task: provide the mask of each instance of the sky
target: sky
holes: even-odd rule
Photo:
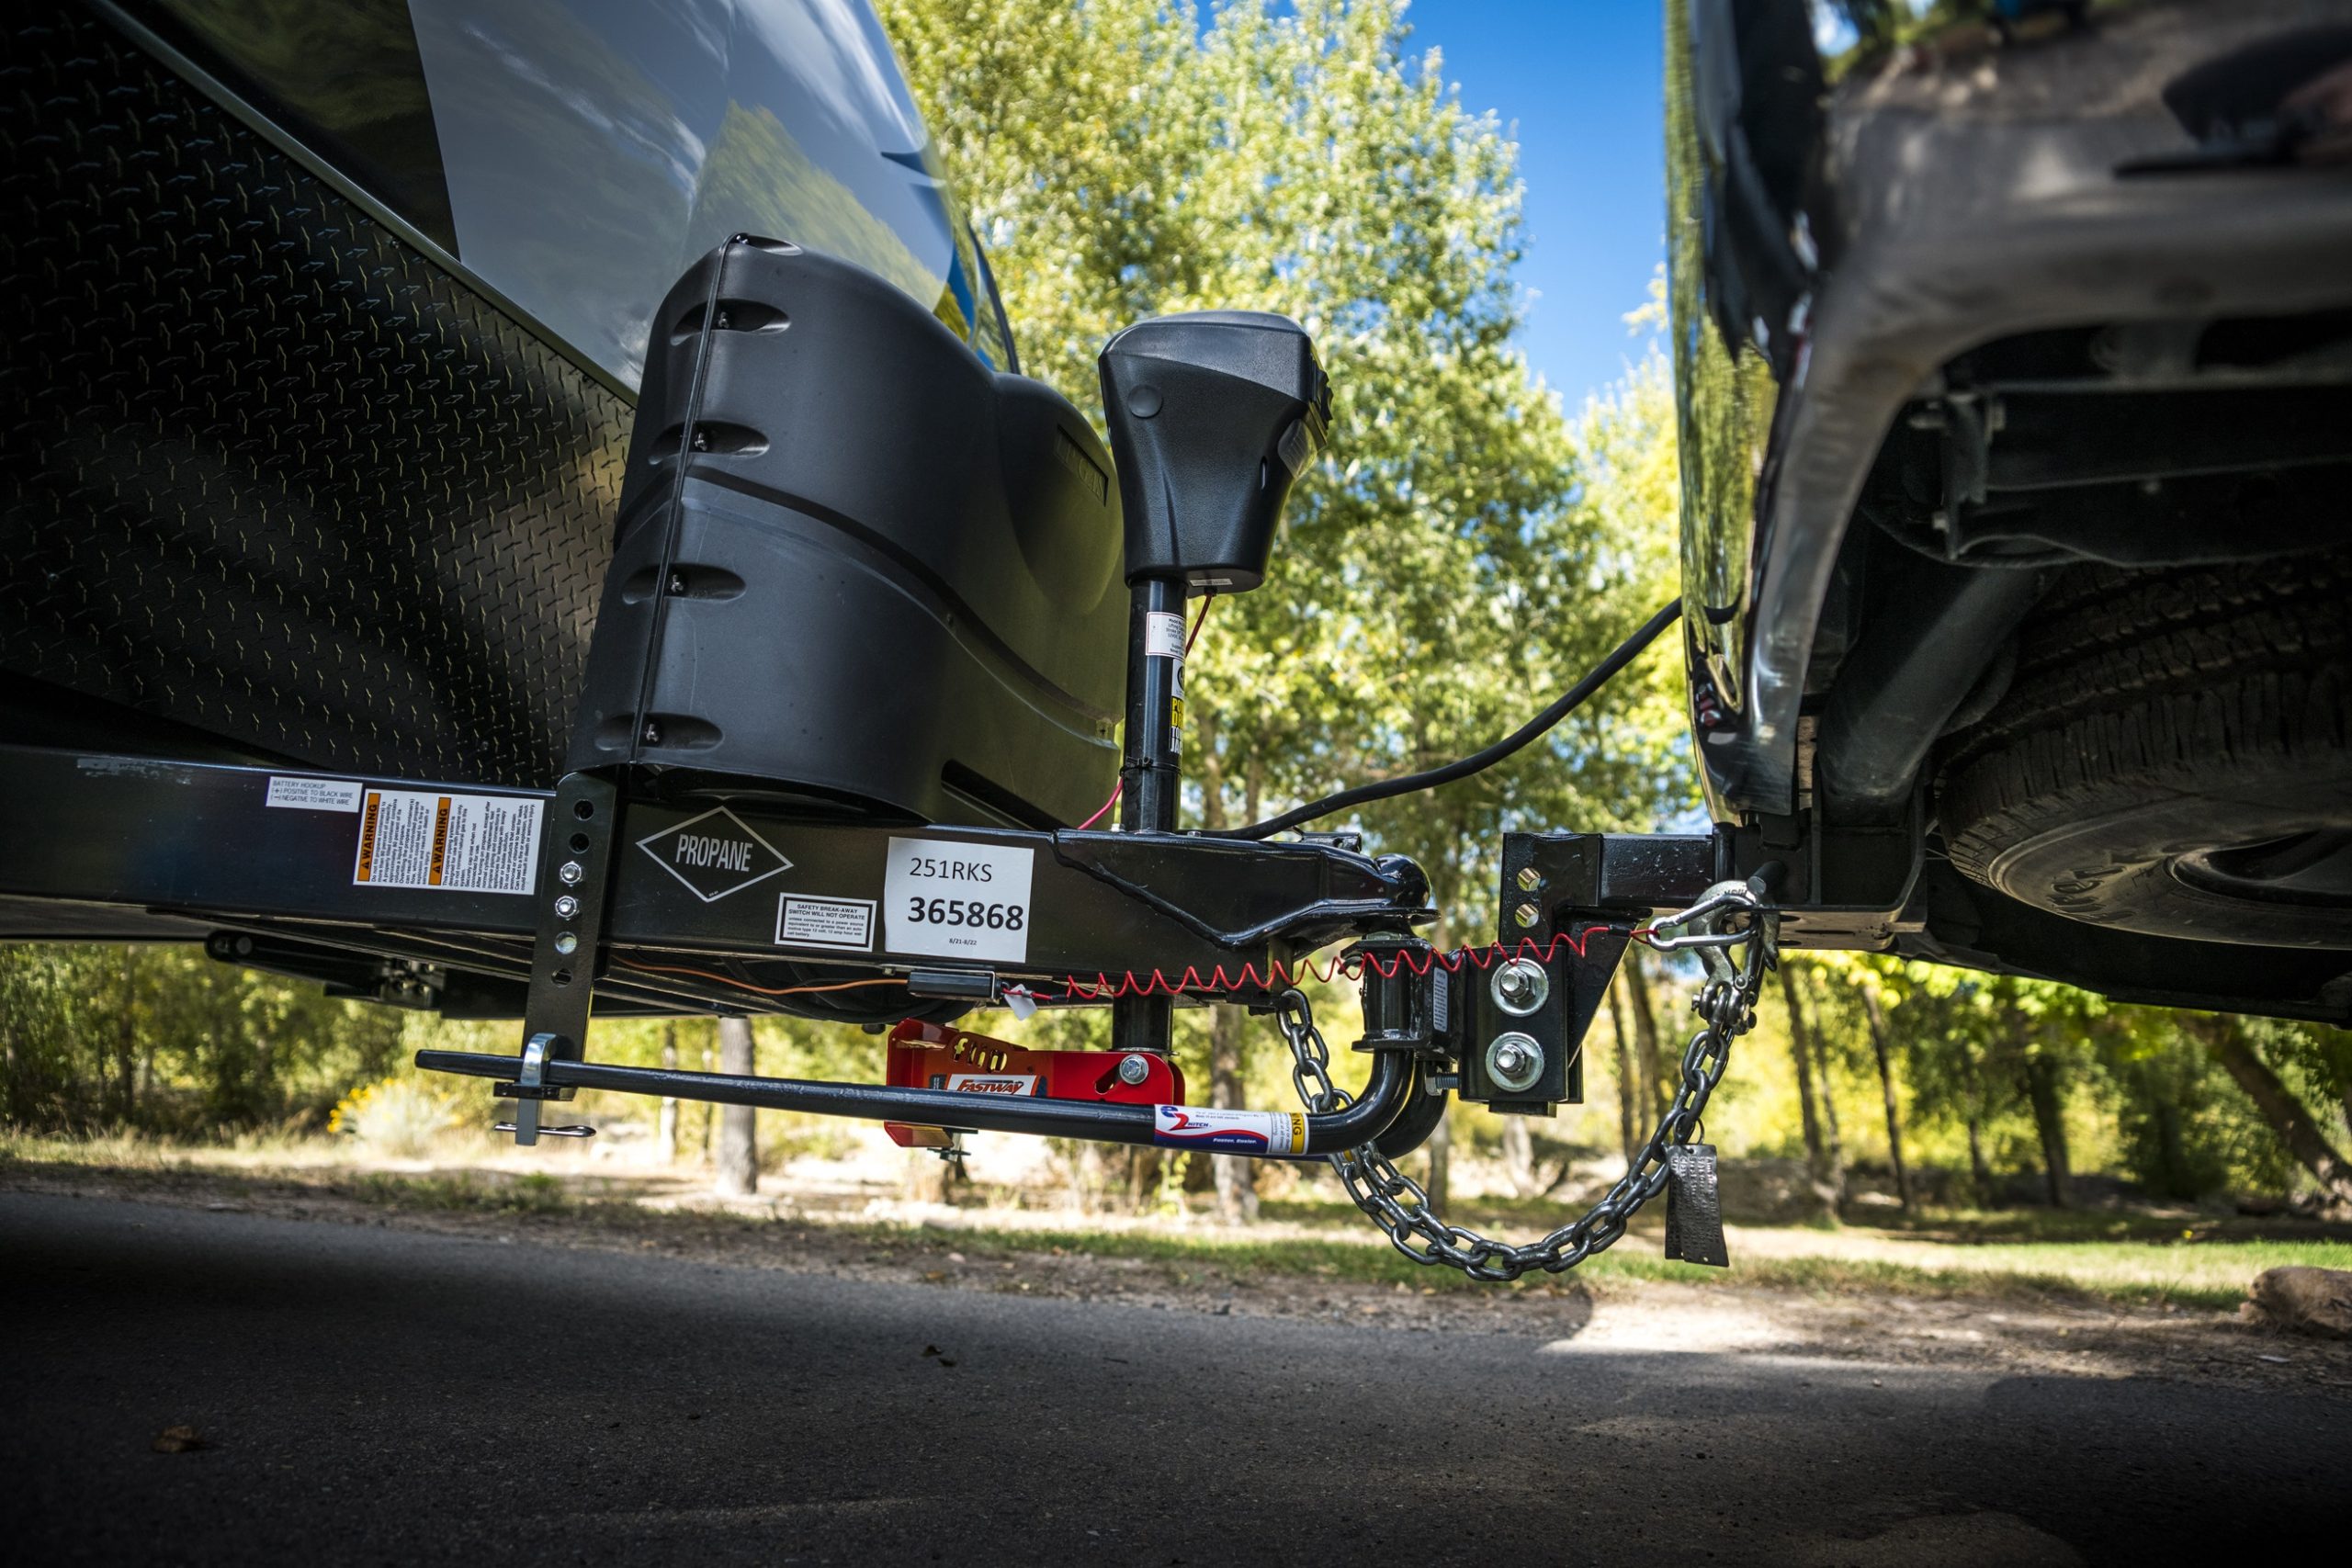
[[[1663,245],[1662,7],[1652,0],[1410,0],[1408,52],[1441,49],[1445,80],[1459,84],[1463,104],[1473,111],[1493,109],[1520,142],[1527,235],[1518,280],[1528,296],[1521,344],[1532,367],[1557,390],[1571,412],[1620,376],[1643,345],[1624,326],[1623,315],[1644,304]]]

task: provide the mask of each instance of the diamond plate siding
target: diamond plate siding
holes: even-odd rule
[[[549,784],[560,768],[609,550],[630,407],[99,20],[39,2],[11,8],[0,63],[0,668],[328,769],[522,784]]]

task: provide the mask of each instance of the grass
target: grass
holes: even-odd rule
[[[412,1211],[505,1214],[554,1214],[578,1208],[580,1202],[559,1178],[545,1172],[497,1177],[463,1169],[458,1172],[409,1176],[367,1171],[327,1184],[331,1190],[365,1202]]]
[[[1453,1269],[1418,1266],[1397,1255],[1341,1201],[1299,1198],[1264,1207],[1278,1235],[1132,1227],[989,1225],[982,1211],[952,1228],[888,1222],[779,1219],[704,1209],[675,1211],[639,1202],[628,1182],[470,1168],[407,1173],[270,1158],[277,1150],[198,1151],[129,1140],[86,1143],[0,1135],[0,1172],[104,1176],[164,1191],[189,1181],[232,1190],[329,1194],[392,1212],[560,1221],[643,1240],[731,1235],[783,1242],[822,1235],[834,1246],[900,1260],[957,1252],[998,1261],[1063,1252],[1143,1263],[1181,1286],[1274,1277],[1444,1292],[1481,1289]],[[1662,1259],[1653,1224],[1588,1260],[1573,1277],[1605,1291],[1611,1283],[1651,1282],[1758,1287],[1831,1296],[1870,1294],[1998,1302],[2230,1309],[2261,1269],[2289,1263],[2352,1270],[2352,1243],[2343,1227],[2118,1212],[1952,1211],[1924,1213],[1890,1228],[1734,1227],[1728,1272]],[[1559,1205],[1546,1201],[1482,1200],[1461,1206],[1456,1222],[1524,1238],[1559,1223]],[[1542,1289],[1555,1278],[1539,1273],[1514,1288]]]

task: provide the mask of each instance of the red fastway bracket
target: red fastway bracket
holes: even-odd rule
[[[886,1080],[890,1087],[942,1089],[958,1093],[1148,1105],[1184,1103],[1184,1086],[1181,1072],[1166,1058],[1146,1053],[1031,1050],[978,1034],[910,1019],[898,1025],[888,1038]],[[899,1145],[913,1148],[945,1148],[952,1138],[949,1130],[885,1122],[885,1130]],[[1140,1082],[1124,1082],[1119,1068],[1132,1056],[1145,1064]]]

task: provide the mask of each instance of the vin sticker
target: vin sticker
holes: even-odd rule
[[[268,782],[266,801],[266,807],[322,810],[349,813],[360,811],[363,786],[356,782],[306,777],[272,775]]]
[[[534,888],[542,804],[539,799],[371,788],[365,793],[354,874],[354,886],[528,895]]]
[[[786,894],[780,896],[775,943],[781,946],[826,948],[842,951],[872,952],[876,903],[872,900],[807,897]]]
[[[1307,1122],[1302,1113],[1168,1105],[1154,1106],[1154,1142],[1161,1146],[1237,1150],[1279,1156],[1305,1152]]]
[[[888,842],[884,900],[885,946],[889,952],[981,961],[1019,963],[1027,960],[1034,849],[891,837]]]

